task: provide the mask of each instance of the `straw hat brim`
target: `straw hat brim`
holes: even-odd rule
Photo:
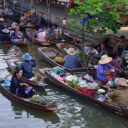
[[[106,64],[112,61],[112,58],[111,57],[107,57],[105,58],[101,58],[99,62],[99,64]]]
[[[73,48],[71,51],[70,47],[67,51],[68,54],[71,55],[75,55],[76,53],[76,52]]]

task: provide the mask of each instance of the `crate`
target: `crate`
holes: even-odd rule
[[[93,96],[97,90],[98,89],[87,89],[80,87],[78,87],[77,90],[84,94],[89,96]]]

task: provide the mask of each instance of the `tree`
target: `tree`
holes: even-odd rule
[[[83,26],[84,29],[84,25],[88,31],[92,33],[93,31],[94,33],[94,28],[102,24],[102,28],[101,26],[97,31],[99,33],[104,33],[108,30],[106,29],[112,30],[115,34],[120,29],[120,25],[118,23],[122,15],[128,14],[128,7],[127,9],[128,4],[128,0],[75,0],[76,7],[70,9],[69,11],[69,15],[79,15],[81,19],[82,20],[86,22]],[[81,21],[77,18],[73,18],[71,22],[72,27],[73,26],[76,26],[77,23]],[[88,17],[88,20],[84,20],[87,19]]]

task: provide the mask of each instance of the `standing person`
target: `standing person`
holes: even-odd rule
[[[81,64],[81,63],[80,59],[76,56],[76,52],[73,48],[69,48],[67,52],[68,54],[67,56],[66,54],[64,67],[68,69],[72,69],[79,68]]]
[[[117,53],[120,57],[122,53],[126,48],[127,44],[125,37],[126,36],[121,36],[120,39],[120,41],[117,46]]]
[[[30,22],[35,25],[38,25],[39,19],[38,21],[38,17],[35,12],[31,17],[30,15]]]
[[[22,72],[21,68],[17,67],[19,68],[16,68],[15,72],[11,80],[10,90],[12,94],[13,93],[15,95],[25,98],[29,98],[34,95],[34,92],[32,87],[29,87],[29,85],[23,82],[22,83],[22,79],[21,81],[23,70]]]
[[[102,58],[99,60],[99,64],[97,68],[97,79],[103,82],[107,82],[113,78],[115,76],[116,72],[115,68],[109,63],[112,61],[112,58],[107,56],[108,55],[104,55],[100,57]]]
[[[33,67],[36,67],[36,64],[32,57],[29,53],[25,53],[22,57],[23,58],[23,62],[21,64],[21,68],[23,71],[23,77],[27,78],[28,79],[32,78],[34,76],[33,71]]]

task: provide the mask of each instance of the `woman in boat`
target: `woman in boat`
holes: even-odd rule
[[[113,78],[115,76],[116,72],[115,67],[110,64],[110,63],[112,60],[112,58],[107,56],[108,55],[104,55],[100,57],[102,58],[99,60],[99,64],[97,68],[97,79],[103,82],[107,82]]]
[[[19,32],[19,27],[17,27],[15,31],[11,34],[11,39],[12,39],[17,42],[20,40],[24,39],[23,34],[20,30]]]
[[[110,98],[112,102],[118,105],[123,107],[124,106],[128,106],[128,87],[127,80],[123,78],[120,78],[116,81],[117,87],[118,88],[111,91],[111,89],[109,93],[108,94],[109,99]]]
[[[9,30],[5,28],[5,29],[2,30],[2,34],[0,34],[0,42],[8,41],[12,41],[10,39]]]
[[[125,36],[121,36],[120,39],[120,41],[117,46],[117,52],[118,56],[121,56],[122,52],[126,49],[127,43],[126,38],[125,40]]]
[[[73,48],[69,48],[67,51],[68,55],[66,55],[65,60],[65,62],[64,67],[68,69],[72,69],[79,68],[81,66],[81,62],[79,58],[76,56],[76,52]]]
[[[34,92],[32,87],[29,87],[29,85],[23,82],[22,83],[22,79],[21,81],[23,70],[22,72],[21,68],[17,67],[13,76],[11,80],[10,90],[12,94],[13,93],[15,95],[25,98],[29,98],[34,95]]]
[[[22,57],[24,61],[21,63],[21,68],[23,71],[23,77],[27,78],[28,79],[32,78],[34,76],[33,71],[33,67],[36,67],[36,64],[32,57],[29,53],[25,53]]]

